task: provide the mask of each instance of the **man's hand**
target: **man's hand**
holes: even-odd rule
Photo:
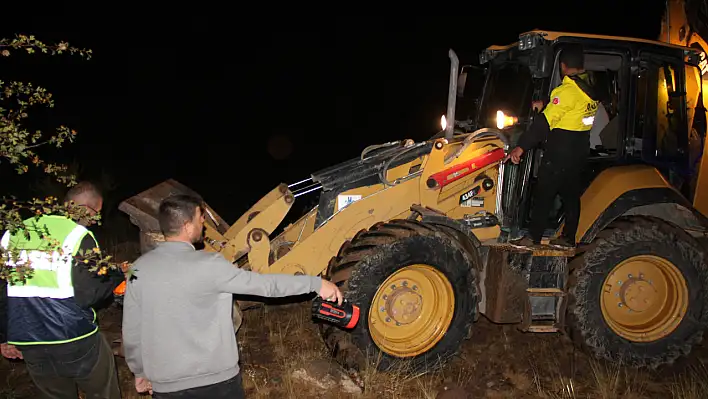
[[[532,109],[536,111],[540,111],[542,110],[544,105],[543,101],[539,100],[532,102]]]
[[[120,266],[121,270],[123,273],[127,273],[130,268],[131,264],[129,262],[125,261],[123,262],[122,262]]]
[[[321,288],[319,292],[319,296],[326,300],[331,301],[337,301],[338,305],[341,305],[343,301],[343,295],[337,286],[333,283],[327,280],[322,279],[322,284]]]
[[[139,393],[143,393],[148,392],[152,395],[153,393],[152,386],[150,381],[144,378],[135,377],[135,387],[137,392]]]
[[[503,163],[510,159],[515,164],[519,164],[521,156],[523,155],[524,151],[521,147],[516,147],[503,159]]]
[[[0,344],[0,350],[3,356],[10,359],[23,359],[23,356],[21,352],[13,345],[5,343],[1,343],[3,344]]]

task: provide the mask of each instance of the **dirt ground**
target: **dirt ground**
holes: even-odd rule
[[[511,326],[499,326],[480,318],[471,339],[465,344],[460,355],[441,370],[421,376],[410,375],[403,370],[386,373],[365,370],[357,380],[365,386],[363,394],[344,394],[341,384],[329,389],[318,387],[328,374],[337,374],[338,368],[331,363],[316,329],[310,318],[308,303],[290,305],[266,306],[246,311],[238,336],[245,387],[249,398],[397,398],[418,399],[501,398],[708,398],[708,369],[703,366],[708,357],[707,348],[699,348],[693,358],[670,369],[652,373],[629,370],[589,359],[557,335],[533,335],[520,333]],[[0,398],[33,398],[37,395],[22,362],[1,359],[0,368]],[[120,338],[120,307],[113,306],[100,313],[102,329],[110,341]],[[121,357],[116,357],[124,398],[150,398],[134,392],[132,375]]]

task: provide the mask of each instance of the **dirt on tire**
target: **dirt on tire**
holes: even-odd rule
[[[708,318],[708,296],[704,294],[708,288],[708,270],[704,252],[699,243],[679,227],[660,219],[646,216],[621,217],[602,230],[591,244],[590,249],[571,262],[571,276],[569,283],[568,323],[572,339],[576,345],[588,350],[599,358],[628,365],[632,367],[648,367],[652,369],[671,364],[683,356],[687,356],[693,347],[701,341]],[[678,327],[668,336],[653,342],[636,344],[624,339],[612,331],[602,316],[599,298],[603,288],[603,281],[612,268],[624,260],[637,255],[654,255],[668,260],[680,270],[688,286],[689,298],[688,310]]]
[[[376,224],[371,229],[360,232],[349,242],[342,246],[337,257],[330,261],[329,276],[348,275],[341,287],[346,299],[359,305],[362,316],[356,327],[350,331],[343,331],[331,325],[321,324],[321,333],[328,348],[334,356],[347,370],[360,371],[367,363],[374,361],[380,370],[387,370],[394,365],[400,366],[403,361],[410,370],[429,371],[442,365],[458,352],[462,343],[469,335],[472,325],[477,318],[478,282],[473,256],[454,238],[440,228],[433,225],[411,220],[393,220],[387,223]],[[425,353],[403,359],[392,356],[378,349],[370,336],[368,316],[372,300],[378,288],[388,276],[407,265],[424,264],[432,266],[444,274],[452,285],[455,298],[455,305],[452,321],[443,338],[433,347]]]

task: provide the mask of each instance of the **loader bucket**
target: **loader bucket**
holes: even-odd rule
[[[129,215],[132,223],[139,227],[140,231],[140,249],[142,254],[146,253],[154,247],[158,241],[162,241],[162,236],[159,225],[158,216],[158,210],[160,203],[163,199],[176,194],[188,194],[197,196],[201,198],[201,196],[186,186],[172,179],[169,179],[151,188],[121,202],[119,205],[119,210]],[[205,204],[209,214],[206,218],[206,223],[208,223],[220,233],[223,234],[228,230],[229,226],[208,204]],[[217,223],[214,223],[209,216],[213,216]]]

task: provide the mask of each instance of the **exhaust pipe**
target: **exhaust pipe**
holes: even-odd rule
[[[450,71],[449,89],[448,93],[447,108],[447,112],[446,116],[447,124],[445,132],[445,138],[450,140],[453,136],[455,125],[455,112],[457,91],[459,60],[455,52],[451,48],[449,51],[449,57],[451,62]]]

